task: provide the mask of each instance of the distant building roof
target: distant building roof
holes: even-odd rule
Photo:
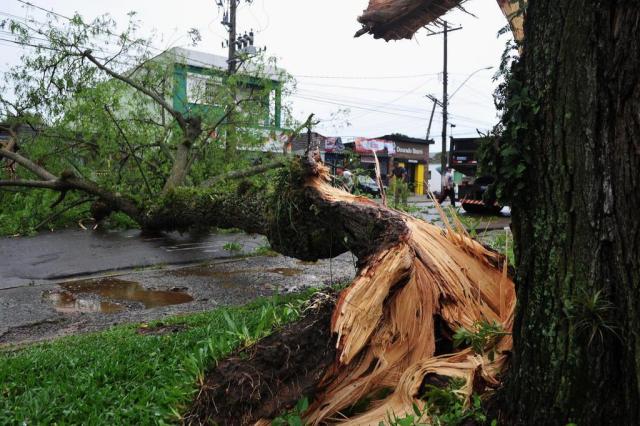
[[[178,47],[174,47],[162,53],[157,57],[169,57],[175,62],[195,67],[204,68],[212,68],[226,71],[228,67],[227,58],[223,56],[185,48]],[[273,67],[267,67],[260,69],[251,63],[242,64],[238,72],[250,75],[259,71],[263,75],[276,81],[280,80],[284,70]]]
[[[382,139],[395,142],[415,143],[418,144],[427,144],[431,145],[436,143],[433,139],[428,140],[419,138],[415,138],[400,134],[391,134],[387,135],[377,138],[378,139]]]
[[[307,150],[308,142],[308,134],[305,132],[299,134],[294,137],[292,141],[292,145],[291,149],[293,153],[299,154],[303,154]],[[316,132],[311,132],[311,150],[318,149],[322,151],[325,147],[325,143],[326,137]]]
[[[178,47],[174,47],[165,52],[171,55],[174,55],[177,62],[198,67],[215,68],[226,70],[228,65],[226,57],[209,53]]]

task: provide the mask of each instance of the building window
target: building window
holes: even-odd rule
[[[216,76],[204,76],[200,74],[192,73],[187,73],[187,100],[189,103],[196,104],[211,105],[218,106],[217,97],[219,97],[219,91],[223,84],[223,80],[222,77]]]

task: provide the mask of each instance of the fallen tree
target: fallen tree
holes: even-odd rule
[[[285,344],[275,351],[269,344],[259,345],[235,364],[228,360],[218,368],[247,369],[243,383],[243,395],[263,395],[266,389],[286,389],[277,393],[278,397],[244,405],[246,412],[237,413],[237,406],[232,410],[244,424],[280,413],[308,391],[313,399],[305,418],[312,423],[338,421],[343,411],[364,399],[372,400],[368,410],[349,419],[355,424],[379,423],[391,413],[400,416],[412,412],[414,403],[419,403],[424,384],[436,377],[441,384],[454,377],[465,381],[461,391],[467,399],[473,392],[484,393],[500,385],[499,377],[509,357],[515,296],[513,283],[508,276],[505,257],[470,239],[459,225],[457,233],[448,222],[445,230],[400,212],[332,186],[328,169],[312,157],[281,162],[271,178],[254,181],[242,180],[232,185],[172,188],[150,205],[141,206],[119,195],[112,199],[92,182],[72,175],[57,177],[19,154],[2,151],[2,155],[12,159],[43,180],[10,183],[32,185],[59,191],[63,195],[68,191],[82,191],[110,202],[97,217],[118,209],[136,220],[144,231],[186,230],[198,227],[238,228],[267,236],[274,250],[304,260],[331,258],[350,250],[358,259],[358,277],[339,295],[330,321],[308,320],[309,331],[320,340],[311,345],[304,341],[305,332],[296,329],[284,340],[281,335],[272,339]],[[188,419],[205,422],[215,417],[228,398],[220,389],[233,389],[233,380],[240,376],[224,374],[214,369]],[[473,331],[483,322],[494,325],[504,332],[474,350],[468,347],[453,350],[453,334],[461,328]],[[292,361],[285,376],[258,369],[251,363],[261,359],[263,365],[280,366],[283,352],[290,354]],[[314,359],[312,370],[303,362]],[[317,348],[335,348],[323,351],[319,358]],[[239,177],[253,174],[248,170]],[[228,417],[224,423],[234,423]]]
[[[185,230],[195,227],[232,227],[266,235],[275,251],[304,260],[330,258],[350,250],[358,259],[358,276],[339,296],[328,323],[309,319],[307,331],[317,331],[318,345],[305,345],[296,327],[277,352],[265,342],[236,362],[229,360],[220,366],[235,369],[247,368],[242,390],[249,395],[274,392],[280,397],[241,406],[244,412],[236,413],[240,423],[259,421],[282,412],[307,391],[313,402],[305,414],[306,421],[315,423],[345,420],[343,410],[365,399],[372,400],[365,411],[352,414],[349,420],[355,424],[379,423],[391,413],[400,416],[413,411],[413,404],[419,404],[425,383],[446,383],[449,378],[463,379],[462,394],[467,398],[474,392],[483,393],[499,386],[499,375],[508,360],[513,309],[515,302],[514,289],[503,257],[449,226],[444,230],[331,186],[327,169],[311,157],[279,164],[273,183],[241,181],[234,185],[216,185],[212,187],[185,187],[196,138],[203,147],[206,143],[202,123],[195,119],[189,121],[162,105],[178,124],[182,138],[178,138],[168,174],[164,173],[162,189],[143,200],[109,189],[76,172],[53,170],[16,152],[3,149],[0,154],[29,171],[27,179],[0,181],[0,186],[50,189],[60,193],[60,202],[68,192],[82,192],[97,198],[91,210],[97,221],[116,211],[129,215],[144,231]],[[217,374],[214,369],[189,418],[205,422],[214,419],[225,393],[219,389],[234,389],[236,375]],[[480,347],[454,349],[452,343],[456,329],[475,330],[481,322],[495,324],[506,333],[495,336]],[[286,373],[306,371],[304,387],[299,374],[258,373],[251,360],[271,360],[274,367],[282,361],[284,352],[294,355]],[[91,62],[104,72],[89,50],[60,53]],[[237,171],[233,177],[251,176]],[[314,371],[306,368],[313,359]]]
[[[99,199],[92,206],[93,215],[98,221],[115,211],[126,213],[145,231],[187,230],[196,227],[238,228],[267,236],[274,250],[304,260],[334,257],[349,250],[357,257],[359,271],[355,280],[339,297],[320,344],[322,348],[334,341],[335,352],[325,350],[323,359],[311,358],[314,346],[297,344],[295,338],[283,349],[297,354],[296,360],[316,359],[317,366],[304,387],[276,383],[283,377],[271,375],[273,383],[261,376],[249,381],[257,386],[267,380],[267,389],[286,389],[311,390],[313,401],[306,414],[306,420],[316,423],[338,420],[343,410],[366,398],[373,400],[368,410],[352,417],[355,424],[383,421],[390,412],[400,416],[411,411],[431,377],[464,379],[462,392],[467,398],[474,390],[482,393],[499,385],[498,375],[506,364],[511,344],[510,335],[500,335],[479,350],[452,348],[452,334],[461,327],[473,331],[480,322],[494,323],[509,333],[515,300],[513,282],[507,277],[504,257],[474,241],[467,235],[456,233],[450,225],[444,230],[399,212],[331,186],[328,169],[314,158],[292,159],[256,168],[273,174],[272,178],[206,187],[171,187],[147,204],[105,189],[93,181],[69,171],[56,174],[18,153],[1,148],[0,156],[9,159],[28,171],[36,179],[0,181],[0,186],[41,188],[59,192],[61,201],[68,192],[81,192]],[[290,391],[287,398],[271,400],[269,408],[249,406],[240,418],[253,421],[281,412],[302,395]],[[251,176],[253,172],[249,170],[217,178],[216,182]],[[217,407],[216,397],[203,388],[200,396]],[[209,419],[210,412],[192,412],[192,419]],[[300,375],[287,375],[289,380],[300,380]],[[290,371],[300,371],[293,364]]]
[[[284,342],[277,351],[268,342],[248,350],[248,354],[223,362],[211,373],[186,421],[197,423],[216,419],[226,424],[246,424],[260,420],[265,414],[274,415],[289,407],[304,395],[293,393],[290,389],[311,390],[312,403],[304,417],[310,423],[348,421],[354,424],[376,424],[392,413],[400,416],[412,412],[414,403],[418,404],[425,385],[435,376],[446,384],[448,378],[463,379],[461,392],[468,398],[474,391],[482,394],[499,386],[499,375],[506,365],[511,347],[511,329],[515,299],[513,281],[508,277],[505,258],[462,233],[455,232],[450,224],[446,230],[331,186],[327,168],[313,159],[294,161],[279,173],[277,183],[272,191],[241,182],[230,197],[210,191],[175,191],[153,215],[153,227],[182,229],[195,218],[216,226],[231,226],[267,235],[275,250],[302,259],[330,258],[350,249],[358,259],[358,276],[339,296],[328,326],[331,333],[320,334],[324,340],[309,346],[303,337],[296,341],[285,331],[282,338],[270,338],[276,342]],[[504,331],[479,351],[466,347],[452,349],[453,333],[461,328],[474,331],[481,322],[499,325]],[[314,359],[315,370],[304,369],[318,381],[300,386],[303,377],[278,374],[257,367],[265,364],[261,346],[270,353],[274,369],[282,368],[282,353],[287,353],[294,360]],[[224,417],[223,413],[235,388],[233,379],[241,377],[242,394],[248,397],[245,412],[229,409],[237,417]],[[367,410],[349,419],[341,418],[341,412],[366,398],[372,401]],[[264,399],[264,405],[249,402],[248,395],[264,395],[266,389],[281,390]],[[335,343],[335,351],[323,351],[325,358],[318,359],[317,346],[326,347],[329,340]],[[292,362],[286,368],[298,372],[300,366]],[[318,327],[324,323],[307,319]],[[230,363],[235,374],[229,375]],[[392,392],[383,397],[381,391]]]

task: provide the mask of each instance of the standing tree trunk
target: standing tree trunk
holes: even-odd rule
[[[518,307],[514,333],[514,359],[507,393],[513,424],[640,424],[640,300],[638,292],[640,285],[640,120],[640,2],[617,0],[531,0],[527,11],[521,81],[528,91],[532,107],[527,114],[526,135],[518,142],[530,152],[524,176],[525,193],[515,199],[513,221],[518,271],[517,289]]]

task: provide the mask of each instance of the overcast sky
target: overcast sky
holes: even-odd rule
[[[396,132],[424,138],[432,103],[424,97],[428,92],[440,98],[442,94],[442,65],[443,47],[442,36],[427,37],[427,30],[421,30],[413,39],[387,43],[368,36],[353,39],[353,34],[360,28],[356,18],[367,6],[368,0],[255,0],[250,4],[243,2],[239,10],[238,31],[255,30],[257,46],[266,46],[269,54],[278,57],[278,64],[296,77],[298,84],[297,93],[289,99],[296,117],[303,120],[312,111],[323,120],[317,130],[326,135],[374,137]],[[454,26],[462,25],[463,29],[449,34],[450,95],[473,71],[493,65],[493,70],[481,70],[465,83],[450,101],[450,122],[456,125],[453,136],[474,136],[477,128],[485,132],[496,122],[496,115],[492,95],[494,85],[492,78],[507,39],[495,35],[506,23],[495,1],[471,0],[465,6],[475,17],[457,10],[445,17]],[[196,50],[227,55],[220,42],[226,38],[226,31],[220,24],[221,16],[214,0],[188,0],[178,1],[132,0],[88,1],[83,0],[32,0],[33,4],[67,15],[78,12],[88,19],[107,12],[124,23],[127,12],[135,10],[143,25],[143,33],[158,32],[153,41],[158,48],[177,46],[189,47],[188,30],[193,27],[199,29],[203,38]],[[43,12],[27,8],[17,0],[3,0],[0,7],[0,17],[6,18],[8,14],[43,19]],[[0,71],[17,62],[22,47],[0,40]],[[442,118],[437,109],[430,137],[440,139]],[[349,108],[348,127],[343,120],[331,120],[332,113],[341,108]]]

